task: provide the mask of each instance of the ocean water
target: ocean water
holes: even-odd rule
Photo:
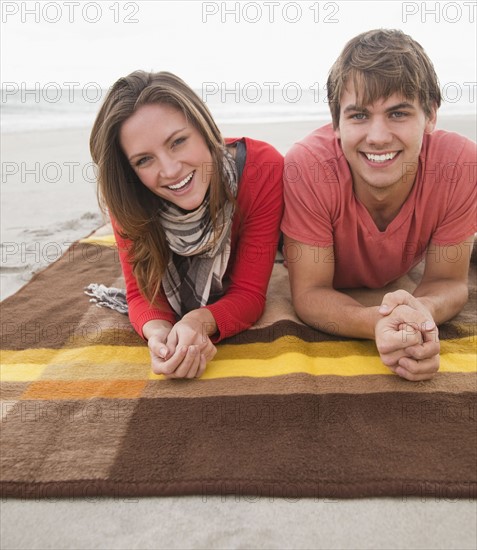
[[[316,87],[301,88],[291,82],[286,88],[261,87],[250,85],[245,88],[241,88],[215,84],[210,84],[196,91],[208,106],[217,123],[248,123],[289,122],[305,120],[318,120],[328,116],[329,112],[324,89]],[[27,131],[91,127],[108,90],[99,88],[84,88],[80,90],[55,86],[28,89],[0,89],[1,113],[1,133],[15,133]],[[475,115],[477,94],[475,87],[470,86],[462,88],[448,87],[442,90],[444,101],[440,111],[441,115]]]

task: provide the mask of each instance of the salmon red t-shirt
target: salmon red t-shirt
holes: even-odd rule
[[[380,288],[406,273],[421,260],[430,242],[441,246],[459,244],[477,231],[477,144],[458,134],[438,130],[424,136],[415,184],[398,214],[383,232],[378,229],[366,208],[354,195],[352,178],[349,166],[331,125],[326,125],[293,146],[286,156],[284,174],[285,212],[281,227],[283,232],[292,239],[313,247],[334,247],[334,288]],[[448,246],[440,250],[444,261],[455,261],[460,249]]]

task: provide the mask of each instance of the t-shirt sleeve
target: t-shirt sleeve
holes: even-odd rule
[[[461,153],[456,161],[440,167],[440,184],[450,186],[450,190],[444,216],[431,238],[431,242],[441,246],[455,244],[463,241],[477,231],[477,145],[473,142],[466,139]]]
[[[296,144],[285,157],[284,178],[284,192],[285,208],[281,228],[284,234],[293,239],[314,246],[327,247],[333,245],[333,237],[331,204],[333,191],[331,184],[337,182],[336,173],[330,162],[320,162],[304,145]]]

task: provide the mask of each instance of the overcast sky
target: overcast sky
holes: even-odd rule
[[[136,69],[173,71],[194,87],[200,87],[203,82],[250,83],[279,82],[282,86],[294,81],[308,87],[317,82],[323,86],[330,66],[348,39],[362,31],[378,27],[400,28],[422,44],[432,59],[442,83],[455,82],[462,84],[476,81],[476,26],[477,2],[405,2],[383,1],[359,2],[343,1],[331,2],[223,2],[179,1],[116,2],[112,1],[86,2],[81,0],[60,2],[12,2],[2,0],[1,83],[15,82],[30,86],[34,84],[78,82],[82,85],[92,81],[107,88],[119,77]]]

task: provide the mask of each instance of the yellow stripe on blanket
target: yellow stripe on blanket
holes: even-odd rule
[[[2,364],[0,367],[0,382],[27,382],[40,379],[47,366],[46,364],[16,363],[9,364]]]
[[[270,344],[245,344],[240,346],[228,345],[219,346],[219,352],[204,374],[203,379],[227,378],[240,376],[249,377],[267,377],[298,373],[307,373],[318,376],[323,375],[352,376],[372,374],[391,374],[381,362],[371,342],[342,342],[298,343],[283,347],[274,355],[265,351],[270,348]],[[149,371],[150,359],[147,346],[103,346],[97,345],[80,348],[60,349],[35,349],[3,352],[0,380],[11,382],[56,379],[70,380],[83,378],[144,380],[160,378]],[[477,372],[476,356],[467,339],[441,342],[441,372]]]
[[[47,365],[60,364],[88,363],[99,366],[112,363],[132,364],[141,364],[145,362],[149,363],[149,354],[147,346],[119,346],[94,345],[90,346],[64,349],[51,349],[47,348],[35,349],[30,349],[18,351],[2,351],[2,365],[15,364],[15,363],[34,364],[43,363]]]
[[[371,357],[378,356],[374,341],[367,340],[325,341],[317,342],[307,342],[290,335],[278,339],[269,343],[253,343],[237,345],[223,344],[218,346],[218,352],[214,360],[229,359],[269,359],[287,353],[298,353],[305,356],[313,357],[317,356],[335,358],[351,356]],[[440,340],[441,354],[459,353],[475,355],[476,349],[470,340],[466,337],[458,339]]]
[[[98,346],[63,349],[31,349],[19,351],[3,351],[0,369],[0,380],[4,382],[24,382],[38,380],[50,380],[111,379],[146,380],[150,369],[150,355],[146,346]]]
[[[381,361],[378,356],[353,355],[342,357],[324,357],[320,356],[312,357],[296,353],[291,353],[265,360],[256,359],[242,360],[214,360],[208,367],[202,378],[209,379],[235,377],[243,376],[261,378],[300,373],[305,373],[317,376],[331,375],[338,376],[382,375],[389,375],[394,374]],[[475,357],[464,354],[441,355],[440,372],[473,372],[477,371]]]
[[[227,360],[256,359],[260,360],[271,359],[289,353],[296,353],[302,356],[335,358],[352,356],[367,357],[378,357],[373,341],[360,340],[310,342],[306,342],[297,338],[282,337],[271,343],[253,343],[237,345],[227,344],[219,344],[215,361]],[[19,363],[31,364],[76,363],[104,364],[117,362],[139,364],[149,361],[149,354],[147,346],[92,345],[83,347],[58,349],[48,348],[34,348],[22,350],[4,350],[1,354],[1,361],[3,365]],[[476,360],[475,345],[466,338],[441,341],[441,356],[448,354],[456,354],[469,355]]]
[[[79,241],[80,243],[87,244],[97,245],[109,247],[116,247],[116,241],[114,235],[110,234],[111,235],[96,236],[92,235],[91,237],[84,238]]]
[[[299,373],[305,373],[317,376],[327,375],[344,376],[351,376],[385,374],[386,375],[393,374],[381,361],[377,354],[370,355],[351,353],[349,355],[331,356],[324,354],[319,354],[312,356],[301,353],[286,353],[267,359],[262,359],[251,356],[245,359],[235,359],[219,354],[209,365],[202,378],[207,379],[225,378],[242,376],[247,377],[268,377]],[[472,354],[450,352],[452,353],[441,353],[440,372],[477,372],[476,356]],[[151,372],[150,378],[157,378]]]
[[[269,377],[300,373],[304,373],[316,376],[330,375],[341,376],[353,376],[371,374],[394,374],[384,366],[378,357],[355,355],[340,357],[318,356],[314,357],[298,353],[287,353],[268,359],[246,359],[236,360],[232,359],[214,360],[208,367],[202,378],[209,379],[246,376],[256,378]]]

